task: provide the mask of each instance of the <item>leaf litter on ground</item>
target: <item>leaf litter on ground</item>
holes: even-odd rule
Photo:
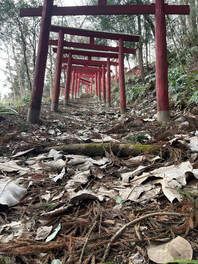
[[[46,137],[50,137],[49,141],[53,143],[50,151],[34,154],[34,151],[27,151],[36,147],[27,141],[26,148],[20,149],[20,144],[14,153],[19,155],[0,162],[0,169],[8,178],[22,174],[25,181],[32,182],[26,192],[26,197],[22,196],[22,206],[15,205],[10,208],[8,212],[3,209],[7,216],[7,222],[11,225],[21,220],[21,216],[30,223],[29,236],[22,236],[28,232],[22,228],[19,235],[12,254],[19,257],[22,252],[24,257],[29,261],[37,259],[42,262],[47,258],[37,253],[51,252],[46,255],[51,261],[58,260],[64,263],[65,259],[73,263],[78,263],[81,254],[85,262],[95,258],[95,263],[99,263],[110,239],[114,237],[115,233],[127,223],[145,216],[149,212],[168,211],[176,211],[178,215],[148,218],[139,222],[139,227],[131,228],[114,241],[112,239],[110,260],[114,263],[135,263],[148,263],[148,258],[146,252],[147,242],[170,241],[173,235],[187,235],[186,239],[192,243],[194,254],[198,251],[196,232],[188,221],[194,221],[191,216],[194,209],[193,201],[194,197],[191,191],[191,181],[197,180],[197,156],[189,161],[189,156],[196,154],[196,135],[187,131],[184,136],[177,132],[178,136],[175,142],[180,140],[181,145],[169,143],[170,138],[174,139],[175,133],[169,133],[167,139],[161,143],[170,146],[170,151],[167,156],[149,156],[146,152],[139,156],[126,158],[116,157],[111,153],[106,153],[107,157],[92,157],[77,155],[70,155],[57,151],[52,147],[60,144],[63,138],[68,143],[97,140],[120,141],[129,134],[138,136],[137,130],[141,128],[142,133],[147,133],[155,142],[157,132],[161,133],[155,120],[147,120],[131,118],[130,115],[120,119],[120,124],[116,124],[119,114],[117,110],[111,113],[104,114],[102,109],[100,116],[94,109],[92,117],[87,114],[87,110],[81,114],[80,123],[75,123],[78,118],[73,117],[79,113],[71,106],[66,111],[70,111],[66,117],[60,115],[47,122],[44,129],[35,128],[33,136],[37,142],[42,142]],[[0,251],[6,253],[12,245],[12,238],[8,244],[0,242]],[[181,150],[183,156],[179,159],[171,158],[171,151]],[[0,235],[9,237],[4,226]],[[182,193],[190,192],[190,200]],[[1,228],[6,224],[3,216]],[[93,121],[97,123],[97,130],[93,125]],[[95,109],[95,105],[89,104],[90,108]],[[48,243],[44,242],[48,236],[50,240]],[[31,252],[30,256],[23,252]],[[87,250],[82,252],[83,247]],[[103,131],[108,131],[107,135]],[[187,186],[190,190],[186,191]]]

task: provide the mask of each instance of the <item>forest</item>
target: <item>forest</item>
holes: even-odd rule
[[[44,0],[0,0],[0,76],[1,80],[0,85],[0,264],[134,264],[170,263],[183,264],[198,264],[198,0],[165,0],[167,5],[189,5],[190,10],[189,14],[169,14],[165,15],[166,29],[168,80],[168,98],[170,118],[163,122],[158,119],[159,105],[163,100],[159,95],[157,84],[157,67],[156,18],[153,14],[119,15],[94,15],[52,16],[46,63],[42,99],[35,91],[35,76],[39,74],[38,63],[38,53],[41,58],[46,56],[39,52],[39,40],[42,30],[41,16],[25,17],[20,16],[22,9],[43,7]],[[132,51],[124,54],[123,83],[120,71],[120,39],[115,37],[111,39],[99,37],[92,39],[80,34],[63,34],[63,42],[68,43],[79,43],[96,47],[98,56],[84,55],[88,51],[65,47],[61,54],[61,70],[57,89],[57,73],[60,39],[60,30],[52,30],[53,26],[59,28],[71,28],[116,34],[138,37],[139,42],[124,41],[124,50]],[[80,5],[87,6],[96,6],[100,4],[105,10],[106,0],[79,0],[73,1],[57,0],[52,4],[59,7]],[[107,0],[107,5],[154,5],[161,0]],[[42,104],[39,122],[31,122],[28,118],[28,112],[33,105],[35,100]],[[72,65],[71,80],[69,76],[69,60],[79,62],[78,66]],[[54,97],[57,91],[59,108],[52,108]],[[113,53],[114,59],[108,59],[106,49],[117,51]],[[122,109],[123,99],[126,99],[126,108]],[[97,65],[88,66],[88,61]],[[66,48],[70,49],[66,56]]]

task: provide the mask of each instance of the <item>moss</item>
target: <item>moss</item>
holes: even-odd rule
[[[72,144],[55,147],[55,149],[60,150],[61,150],[66,153],[70,154],[74,154],[92,156],[104,156],[106,151],[108,152],[112,151],[115,155],[119,156],[123,156],[138,155],[142,153],[150,153],[155,154],[160,152],[161,148],[161,147],[157,145],[129,144],[131,143],[125,144],[120,144],[116,143],[112,144],[108,143],[88,143],[84,144]]]
[[[10,257],[4,256],[0,256],[0,264],[12,264],[13,263]]]

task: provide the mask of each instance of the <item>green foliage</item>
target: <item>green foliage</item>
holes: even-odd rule
[[[191,96],[189,100],[189,103],[192,104],[198,104],[198,91],[194,91]]]
[[[169,69],[169,89],[172,97],[176,104],[179,105],[180,103],[185,101],[187,105],[195,103],[196,105],[198,102],[198,90],[197,92],[198,84],[198,71],[193,71],[189,73],[185,73],[181,66],[176,66]]]
[[[16,99],[10,98],[12,99],[4,99],[0,104],[0,115],[13,115],[20,114],[17,112],[20,112],[23,108],[29,104],[30,100],[30,95],[27,94],[21,98],[17,97]]]
[[[5,107],[7,106],[0,105],[0,116],[13,115],[18,115],[18,112],[14,109],[10,107]]]
[[[182,260],[176,260],[166,263],[169,264],[198,264],[198,260],[184,260],[180,259]]]
[[[0,264],[12,264],[13,262],[11,258],[7,256],[0,256]]]
[[[136,85],[129,85],[131,84],[126,85],[126,93],[127,101],[129,102],[134,101],[139,98],[143,98],[141,97],[145,96],[146,90],[147,90],[147,86],[145,84],[139,83],[134,84]]]
[[[126,138],[128,142],[133,143],[140,143],[142,144],[146,142],[147,140],[148,142],[148,135],[144,133],[139,133],[141,134],[131,135],[130,135]]]

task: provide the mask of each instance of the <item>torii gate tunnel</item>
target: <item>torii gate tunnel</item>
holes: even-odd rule
[[[77,59],[73,59],[73,57],[71,61],[72,67],[72,69],[75,69],[76,65],[87,66],[85,67],[91,66],[93,70],[93,66],[98,67],[98,70],[96,76],[96,86],[97,86],[96,90],[96,94],[98,97],[100,101],[101,99],[101,92],[103,92],[103,100],[106,101],[106,93],[104,92],[105,88],[105,84],[107,86],[107,103],[110,107],[111,101],[111,82],[110,67],[111,65],[115,66],[119,66],[117,62],[110,61],[109,57],[108,59],[107,57],[107,61],[103,60]],[[69,59],[68,57],[62,59],[62,63],[67,63],[67,66],[62,65],[64,66],[62,67],[68,67],[68,63]],[[77,74],[76,71],[73,75],[73,78],[77,79]],[[105,83],[105,70],[107,73],[107,82]],[[72,79],[72,81],[71,83],[74,81]],[[70,85],[74,86],[73,85],[73,84]]]
[[[98,68],[86,67],[76,66],[72,66],[72,71],[71,78],[70,87],[65,87],[64,92],[64,96],[66,92],[66,89],[70,89],[67,91],[70,96],[71,94],[71,98],[73,99],[78,97],[76,96],[80,96],[80,84],[86,84],[87,87],[86,92],[91,92],[89,93],[93,94],[93,83],[95,75],[98,71]],[[81,77],[91,78],[91,81],[84,79]],[[98,88],[95,81],[96,95],[97,93]],[[63,66],[62,68],[67,70],[67,66]]]
[[[66,91],[71,95],[72,99],[75,98],[80,95],[80,83],[85,84],[87,85],[89,82],[89,89],[86,89],[86,92],[91,92],[89,93],[93,94],[95,93],[97,97],[101,96],[101,89],[100,87],[98,78],[101,78],[101,74],[103,70],[99,67],[76,66],[72,66],[72,79],[70,85],[70,90]],[[68,66],[67,65],[62,67],[63,69],[67,69]],[[91,78],[91,81],[89,81],[83,78]],[[95,85],[95,91],[93,88],[93,82]],[[68,89],[68,87],[65,87],[65,89]],[[104,96],[104,92],[103,90],[103,94]]]
[[[87,15],[127,15],[150,14],[155,15],[155,23],[156,69],[156,84],[158,116],[158,121],[167,121],[169,118],[168,86],[168,70],[167,55],[166,32],[166,26],[165,15],[178,14],[185,15],[190,13],[190,9],[188,5],[173,5],[165,4],[163,0],[156,0],[154,4],[150,4],[142,5],[144,4],[118,5],[107,5],[106,0],[98,0],[98,5],[90,6],[78,6],[58,7],[53,5],[54,0],[44,0],[43,7],[33,8],[27,8],[21,9],[20,16],[25,17],[42,16],[41,25],[35,72],[33,84],[32,100],[31,103],[28,116],[28,120],[33,123],[38,122],[40,114],[41,102],[44,82],[44,78],[48,47],[49,35],[52,16],[64,16]]]
[[[64,54],[68,54],[69,58],[68,62],[66,87],[65,94],[65,104],[69,104],[69,91],[71,76],[71,64],[72,66],[71,57],[72,55],[76,55],[85,56],[91,59],[91,57],[106,57],[109,64],[109,58],[119,58],[119,79],[120,101],[120,110],[123,114],[126,110],[126,98],[125,91],[124,68],[124,54],[134,54],[136,50],[131,48],[125,48],[123,42],[123,41],[138,42],[140,38],[138,35],[134,35],[113,33],[89,30],[58,26],[51,25],[50,31],[54,32],[59,33],[59,37],[57,41],[58,47],[53,49],[54,52],[57,52],[55,76],[54,80],[53,91],[52,95],[53,95],[51,107],[51,111],[57,111],[58,107],[60,88],[61,62],[61,58]],[[88,44],[77,43],[69,42],[70,47],[74,46],[80,48],[91,49],[95,49],[91,51],[68,49],[63,49],[63,48],[67,42],[64,41],[64,34],[67,34],[79,36],[84,36],[89,38],[90,43]],[[113,40],[117,40],[121,44],[117,47],[112,47],[101,45],[95,45],[95,38],[104,38]],[[107,83],[104,81],[106,75],[102,74],[102,81],[103,99],[106,104],[106,83],[107,85],[107,99],[109,98],[110,84],[109,75],[107,72]],[[102,51],[107,51],[101,53],[100,48],[102,48]],[[107,101],[108,105],[110,105],[109,99]],[[112,52],[108,53],[107,50]]]

